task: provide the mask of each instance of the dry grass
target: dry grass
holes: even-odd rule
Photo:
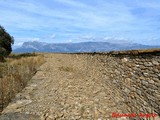
[[[73,72],[75,70],[71,67],[66,67],[62,66],[58,68],[60,69],[58,70],[68,72]]]
[[[12,55],[8,58],[5,61],[7,62],[0,63],[0,110],[4,107],[10,102],[11,98],[12,98],[20,91],[24,88],[27,83],[35,73],[37,69],[40,65],[44,63],[44,59],[42,55],[28,55],[22,54],[20,55]]]

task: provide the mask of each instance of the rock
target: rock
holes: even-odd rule
[[[153,65],[157,65],[158,67],[159,63],[156,61],[154,60],[152,61]]]
[[[147,81],[151,84],[154,84],[154,81],[152,80]]]
[[[128,94],[130,93],[130,90],[127,88],[126,89],[125,87],[124,92]]]
[[[130,86],[131,82],[131,79],[130,78],[126,78],[125,80],[125,84],[128,86]]]
[[[114,57],[100,54],[100,55],[95,54],[93,59],[88,52],[88,54],[57,54],[47,55],[45,64],[41,66],[41,70],[36,73],[30,84],[17,95],[15,101],[11,101],[7,108],[4,109],[2,117],[6,114],[9,118],[14,117],[8,114],[13,113],[12,115],[16,116],[18,118],[16,120],[20,118],[28,120],[27,116],[32,118],[35,120],[39,120],[39,116],[41,116],[41,120],[47,120],[62,119],[66,120],[75,119],[106,120],[110,120],[112,112],[125,113],[140,112],[148,112],[147,109],[151,109],[149,105],[152,105],[153,109],[157,112],[159,112],[159,80],[160,76],[156,61],[157,57],[153,62],[154,57],[142,56],[138,54],[137,56],[127,56],[123,57],[115,56]],[[57,69],[62,66],[66,69],[66,67],[73,68],[74,72],[65,72]],[[113,118],[113,120],[116,120],[129,119],[124,117],[125,118]],[[15,112],[19,112],[17,116]]]
[[[146,85],[144,86],[148,87],[148,82],[144,80],[142,80],[142,85]]]
[[[20,100],[16,101],[16,103],[10,103],[10,105],[8,105],[2,113],[3,114],[9,113],[12,112],[17,112],[15,111],[19,112],[20,111],[19,107],[20,108],[26,105],[31,103],[33,101],[29,100]]]
[[[129,60],[127,58],[123,58],[122,61],[123,62],[127,62]]]
[[[149,67],[153,66],[154,65],[150,62],[146,62],[145,61],[144,66]]]
[[[141,95],[141,91],[137,89],[136,92],[138,95]]]
[[[0,120],[41,120],[39,116],[35,115],[28,114],[18,113],[11,113],[13,112],[5,114],[4,114],[0,116]]]

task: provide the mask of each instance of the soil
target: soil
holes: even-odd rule
[[[108,78],[103,78],[98,70],[98,63],[96,63],[96,60],[88,60],[91,59],[86,56],[88,55],[64,54],[46,54],[45,56],[46,62],[39,68],[37,72],[29,82],[27,86],[19,93],[16,96],[11,102],[3,111],[1,117],[0,115],[0,120],[53,120],[57,119],[64,120],[105,120],[118,119],[112,117],[112,112],[124,113],[128,110],[124,109],[128,107],[123,103],[123,99],[120,99],[118,92],[114,91],[110,87],[106,85],[105,80]],[[126,120],[126,118],[118,118],[120,120]]]

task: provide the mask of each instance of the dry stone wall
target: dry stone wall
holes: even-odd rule
[[[71,66],[71,63],[74,63],[74,59],[76,58],[82,58],[84,59],[78,59],[84,61],[84,66],[79,65],[80,68],[86,72],[87,79],[92,79],[96,78],[100,79],[100,82],[103,82],[102,85],[108,87],[112,94],[116,95],[116,99],[120,99],[118,104],[122,104],[126,103],[127,107],[121,108],[124,113],[144,113],[146,114],[156,112],[160,117],[160,49],[155,49],[157,50],[147,50],[141,51],[143,50],[127,51],[120,51],[105,53],[80,53],[68,54],[70,55],[70,59],[68,61],[67,65]],[[94,84],[88,84],[88,85],[96,87]],[[78,75],[81,79],[82,77],[80,73],[79,75],[79,70]],[[77,65],[76,63],[72,65],[78,66],[78,63]],[[112,98],[114,103],[115,99],[115,98]],[[78,62],[77,59],[76,60],[75,62]],[[55,63],[56,61],[57,59],[55,59]],[[46,93],[48,94],[48,90]],[[117,106],[117,102],[115,103]],[[116,93],[118,92],[119,94]]]
[[[151,113],[155,112],[160,115],[160,48],[159,50],[133,51],[124,51],[105,53],[86,53],[89,57],[90,58],[88,63],[94,63],[90,61],[96,60],[98,62],[93,62],[95,63],[99,70],[97,72],[101,74],[102,78],[104,79],[107,86],[112,88],[114,92],[115,90],[120,92],[120,96],[124,99],[124,103],[128,105],[127,111],[131,113]]]

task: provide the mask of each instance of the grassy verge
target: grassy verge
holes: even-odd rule
[[[45,62],[43,57],[42,55],[30,54],[25,54],[13,55],[13,54],[4,60],[6,61],[4,62],[0,62],[0,112],[4,107],[8,106],[7,105],[13,97],[25,87],[27,83],[35,73],[38,67]]]

